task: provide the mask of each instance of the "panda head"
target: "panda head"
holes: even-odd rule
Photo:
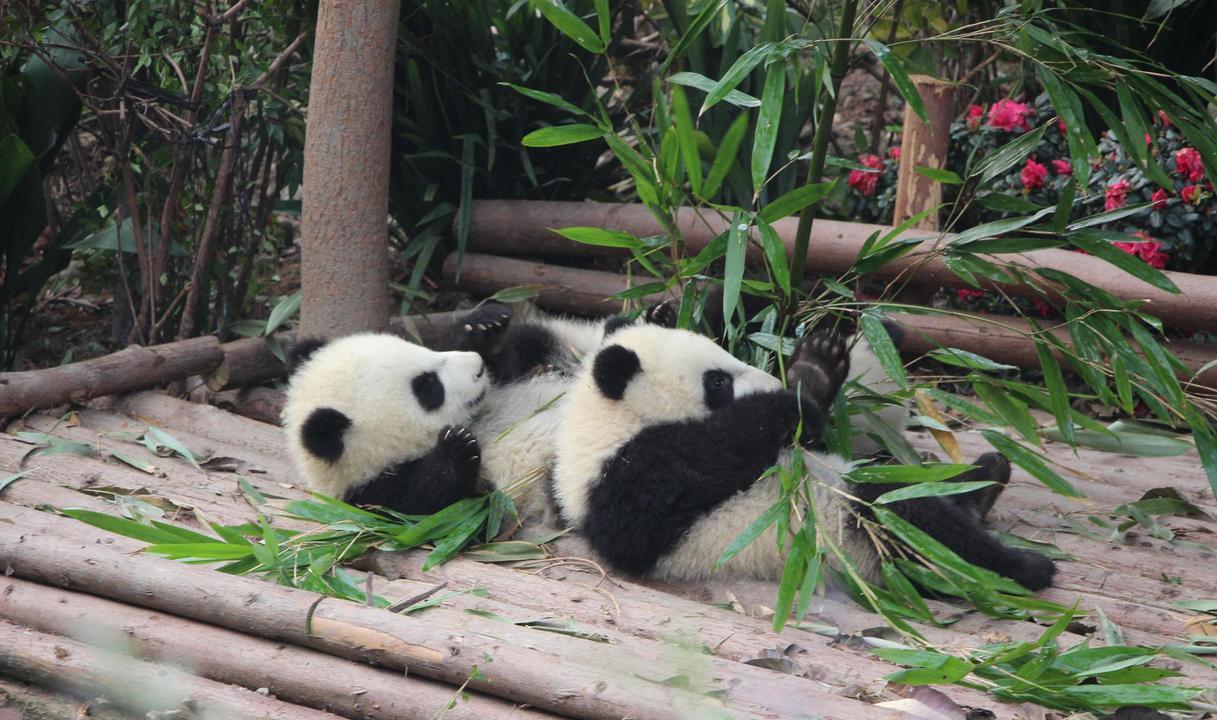
[[[557,441],[552,490],[565,520],[578,524],[584,516],[588,491],[600,475],[605,462],[636,435],[651,425],[703,418],[748,394],[782,389],[780,380],[735,358],[709,338],[690,332],[647,324],[623,328],[607,337],[602,347],[586,363],[563,403],[564,419]]]
[[[290,449],[314,489],[335,497],[373,478],[391,465],[422,456],[432,448],[442,427],[469,422],[485,394],[490,382],[480,355],[469,352],[436,352],[387,334],[358,334],[318,345],[301,343],[301,352],[293,353],[294,369],[283,414]]]

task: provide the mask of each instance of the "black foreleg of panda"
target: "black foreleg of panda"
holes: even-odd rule
[[[448,426],[440,432],[436,445],[425,456],[401,463],[384,471],[373,480],[347,495],[344,500],[355,504],[380,506],[408,515],[425,515],[434,513],[462,499],[476,495],[483,491],[479,485],[480,449],[475,436],[466,428],[459,426]]]
[[[801,403],[793,391],[779,391],[745,396],[702,419],[657,425],[643,430],[606,463],[601,480],[592,487],[588,500],[590,509],[580,529],[593,548],[616,569],[633,575],[646,575],[663,555],[672,549],[697,519],[741,490],[748,488],[776,461],[780,449],[790,444],[800,416],[804,424],[804,438],[823,431],[823,412],[804,397]]]

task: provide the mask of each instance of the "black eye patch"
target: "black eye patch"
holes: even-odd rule
[[[445,391],[444,386],[435,372],[429,371],[419,375],[412,380],[412,388],[419,405],[427,411],[433,411],[442,407],[445,401]]]
[[[724,407],[732,402],[734,398],[733,379],[731,375],[721,370],[708,370],[703,375],[704,402],[707,408],[713,410]]]

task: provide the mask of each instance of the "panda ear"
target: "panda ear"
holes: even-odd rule
[[[345,431],[351,426],[351,420],[347,415],[333,408],[323,407],[314,410],[301,427],[301,441],[305,448],[316,457],[329,462],[335,462],[341,457],[345,449],[343,438]]]
[[[302,338],[295,342],[288,350],[286,354],[286,358],[289,374],[295,372],[299,367],[302,364],[311,357],[314,352],[324,346],[328,341],[323,339],[315,338]]]
[[[631,379],[641,370],[639,358],[634,352],[620,345],[613,344],[597,353],[593,366],[593,376],[601,392],[607,397],[614,400],[621,400]]]

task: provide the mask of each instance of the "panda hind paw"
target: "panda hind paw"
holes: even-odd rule
[[[470,339],[476,343],[484,343],[496,337],[509,325],[512,315],[510,308],[504,304],[496,302],[489,302],[471,311],[464,319],[463,330]]]
[[[666,328],[676,328],[679,320],[678,312],[679,304],[672,300],[669,300],[653,305],[646,310],[644,316],[645,321],[649,324],[655,325]]]
[[[444,427],[439,434],[439,443],[444,449],[453,465],[466,468],[471,468],[474,472],[480,467],[480,446],[474,434],[466,427],[458,425]]]

